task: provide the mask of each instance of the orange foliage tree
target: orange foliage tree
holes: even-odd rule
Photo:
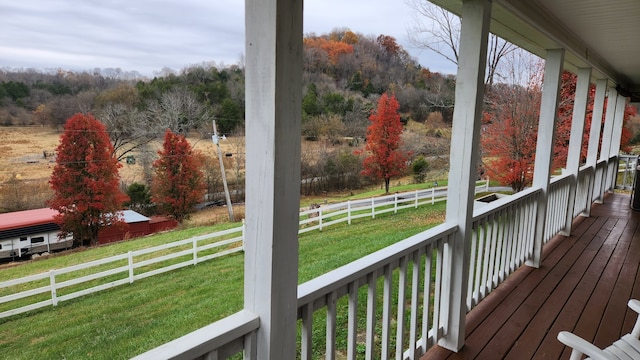
[[[163,149],[158,152],[160,158],[154,163],[155,175],[152,181],[152,201],[155,202],[161,212],[173,216],[178,222],[182,222],[191,213],[198,202],[202,201],[206,188],[203,174],[200,168],[203,161],[201,153],[193,151],[184,135],[176,134],[167,128],[164,139]]]
[[[338,60],[341,55],[353,53],[353,45],[345,42],[333,40],[322,37],[306,37],[304,40],[304,45],[309,48],[318,48],[326,52],[332,64],[337,64]]]
[[[66,122],[60,143],[56,150],[57,155],[56,164],[49,182],[54,192],[54,197],[49,201],[49,205],[60,213],[56,219],[61,227],[61,237],[73,233],[74,245],[97,244],[99,230],[104,227],[121,223],[120,211],[123,203],[129,199],[120,189],[118,169],[122,166],[113,156],[113,147],[109,139],[105,126],[91,115],[75,114]]]
[[[401,140],[400,136],[403,130],[398,111],[399,105],[394,95],[389,96],[385,92],[379,99],[376,112],[370,115],[369,119],[371,123],[367,129],[366,144],[364,151],[357,152],[368,154],[363,163],[364,169],[361,174],[376,179],[383,179],[385,183],[385,191],[389,193],[389,184],[391,178],[402,174],[406,166],[407,154],[399,150]]]

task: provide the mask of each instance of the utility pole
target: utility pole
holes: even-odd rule
[[[217,152],[219,160],[221,172],[225,194],[226,199],[226,203],[228,210],[230,223],[235,221],[234,217],[233,210],[227,183],[225,170],[223,162],[222,154],[217,133],[216,125],[215,120],[212,120],[214,134],[212,138],[213,143],[217,146]]]

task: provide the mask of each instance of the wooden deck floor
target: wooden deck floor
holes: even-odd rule
[[[538,269],[523,267],[496,289],[467,315],[467,336],[464,348],[458,353],[453,353],[437,346],[421,359],[569,359],[569,352],[556,338],[559,331],[568,330],[604,348],[623,334],[630,332],[637,315],[626,307],[629,298],[640,298],[639,266],[640,262],[640,212],[634,212],[629,207],[629,194],[609,194],[604,203],[593,207],[591,217],[575,219],[571,237],[557,236],[544,247],[542,266]]]

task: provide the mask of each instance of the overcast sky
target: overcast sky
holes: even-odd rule
[[[136,71],[146,76],[152,76],[165,67],[178,70],[190,65],[214,61],[218,64],[230,65],[238,63],[244,51],[244,0],[15,0],[0,3],[0,68],[20,68],[90,70],[97,68],[119,68],[125,71]],[[377,35],[382,34],[394,36],[400,44],[424,66],[434,71],[455,73],[455,66],[437,55],[411,47],[407,40],[407,27],[413,22],[410,8],[401,0],[305,0],[304,31],[308,33],[325,34],[337,27],[346,27],[355,32]]]

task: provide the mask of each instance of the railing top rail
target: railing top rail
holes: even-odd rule
[[[298,288],[298,308],[318,298],[334,291],[396,260],[414,251],[420,247],[425,246],[432,242],[454,233],[458,229],[455,224],[441,224],[389,246],[325,274],[299,285]]]
[[[543,190],[540,188],[529,188],[512,195],[499,199],[479,208],[475,208],[473,214],[473,222],[480,218],[486,216],[490,215],[491,213],[496,212],[507,206],[508,206],[523,199],[537,194]]]
[[[152,360],[173,359],[177,360],[186,359],[195,359],[207,354],[221,347],[254,331],[259,328],[260,320],[258,315],[247,310],[242,310],[236,313],[170,342],[164,344],[145,353],[139,355],[133,358],[135,360]]]
[[[579,173],[581,173],[587,171],[593,171],[596,169],[592,166],[587,164],[583,164],[579,169]]]
[[[573,174],[569,173],[565,173],[560,175],[554,176],[550,179],[550,185],[565,181],[570,181],[571,177],[572,179]]]

